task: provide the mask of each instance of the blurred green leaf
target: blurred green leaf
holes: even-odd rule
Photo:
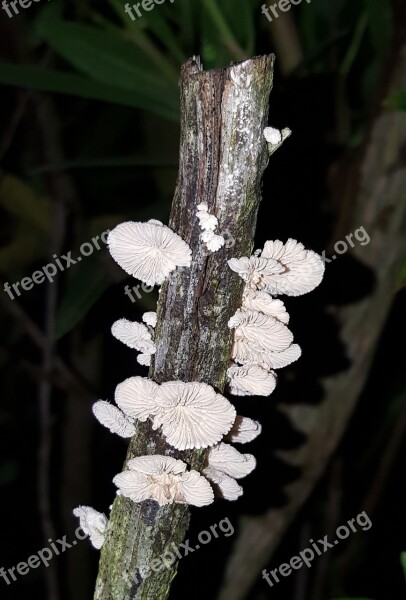
[[[156,98],[153,102],[133,91],[91,80],[83,76],[54,70],[45,70],[38,67],[23,66],[0,62],[0,84],[4,84],[39,91],[59,93],[84,98],[98,100],[149,111],[176,123],[179,119],[178,109],[171,106],[162,98]]]
[[[392,25],[391,21],[392,13],[392,8],[389,2],[387,2],[380,0],[364,0],[364,4],[368,17],[368,30],[371,43],[380,60],[384,59],[390,47],[390,42],[392,30]]]
[[[45,41],[70,64],[91,78],[103,83],[134,91],[147,103],[163,105],[176,110],[178,100],[176,85],[172,86],[157,73],[154,64],[145,56],[130,42],[123,39],[111,31],[103,31],[91,26],[61,21],[54,21],[51,26],[39,31]]]
[[[406,93],[402,92],[401,92],[391,96],[385,103],[385,106],[392,109],[402,111],[406,111]]]
[[[400,556],[400,560],[404,575],[406,581],[406,552],[402,552]]]

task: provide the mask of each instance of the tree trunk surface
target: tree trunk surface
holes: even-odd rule
[[[181,134],[179,175],[169,224],[191,247],[193,255],[191,268],[177,269],[162,286],[158,304],[158,321],[156,329],[156,353],[148,376],[158,383],[175,380],[206,382],[220,392],[224,391],[232,344],[232,333],[226,323],[241,305],[243,282],[227,265],[228,258],[251,255],[261,194],[261,179],[268,162],[268,153],[263,131],[267,124],[269,97],[272,86],[274,56],[253,58],[224,69],[204,71],[198,58],[191,59],[182,68],[180,84],[181,92]],[[172,504],[161,507],[154,501],[135,503],[119,495],[114,501],[105,543],[102,550],[94,600],[162,600],[168,597],[172,580],[176,574],[177,564],[145,574],[146,570],[167,551],[171,552],[183,542],[188,527],[190,513],[188,505]],[[130,442],[126,460],[142,455],[161,454],[181,459],[197,470],[202,470],[207,450],[177,451],[166,443],[160,432],[152,430],[151,423],[138,423],[136,436]],[[196,214],[196,206],[204,201],[219,220],[218,233],[223,234],[227,243],[219,252],[209,254],[200,239],[200,229]]]

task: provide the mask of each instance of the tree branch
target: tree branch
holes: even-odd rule
[[[176,270],[162,288],[159,300],[156,333],[157,349],[149,376],[158,383],[173,380],[206,382],[223,392],[231,354],[232,334],[226,323],[241,304],[243,283],[227,266],[227,260],[233,256],[249,255],[252,250],[258,209],[261,196],[261,178],[268,161],[267,146],[262,132],[267,122],[269,95],[272,87],[273,56],[256,58],[224,69],[204,71],[197,57],[183,65],[181,76],[181,128],[180,169],[169,225],[192,247],[193,257],[191,269]],[[176,504],[160,507],[154,500],[136,504],[120,495],[114,502],[107,537],[102,551],[95,600],[159,600],[167,598],[177,565],[143,579],[141,567],[150,567],[152,561],[183,541],[189,522],[189,510],[187,506]],[[206,451],[177,452],[147,423],[139,423],[137,434],[130,443],[127,460],[137,455],[162,454],[180,458],[198,470],[202,468]],[[234,242],[234,246],[209,255],[201,241],[195,207],[204,201],[219,220],[219,231]]]

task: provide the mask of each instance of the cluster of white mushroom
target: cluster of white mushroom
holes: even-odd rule
[[[215,231],[218,226],[218,220],[216,216],[209,213],[208,210],[208,206],[205,202],[197,206],[197,215],[202,233],[200,237],[205,244],[210,252],[215,252],[225,245],[225,241],[224,237],[215,233]]]
[[[273,297],[279,295],[298,296],[309,292],[319,285],[323,277],[324,265],[322,258],[312,250],[306,250],[302,244],[290,238],[285,245],[279,240],[266,242],[262,251],[257,251],[250,257],[234,258],[228,261],[229,267],[245,281],[242,306],[229,321],[228,326],[235,331],[232,355],[233,362],[228,370],[229,390],[232,394],[241,396],[252,395],[269,396],[275,388],[276,384],[276,370],[287,366],[299,358],[301,354],[301,348],[293,342],[293,335],[287,326],[289,319],[284,303]]]
[[[114,477],[117,493],[134,501],[155,500],[160,505],[179,503],[204,506],[214,501],[214,495],[234,501],[244,492],[237,481],[255,469],[256,461],[252,455],[240,453],[231,443],[248,443],[261,433],[261,424],[251,419],[239,416],[230,402],[206,383],[174,381],[158,384],[146,377],[130,377],[118,385],[115,391],[116,407],[103,399],[93,404],[93,412],[100,423],[123,438],[130,438],[136,434],[138,422],[150,422],[153,429],[161,432],[169,446],[177,450],[209,448],[202,473],[189,469],[185,462],[169,456],[153,455],[136,457],[128,461],[125,470]],[[279,294],[299,295],[310,291],[320,283],[324,268],[321,258],[294,240],[289,240],[285,245],[278,241],[266,243],[262,252],[257,252],[250,258],[231,259],[227,264],[246,281],[242,306],[229,321],[229,327],[235,330],[232,357],[233,362],[228,371],[230,391],[236,395],[269,395],[276,386],[275,369],[288,365],[300,356],[300,349],[293,341],[293,336],[287,327],[289,317],[282,302],[272,297]],[[179,236],[159,221],[153,220],[146,223],[123,223],[110,232],[108,242],[111,255],[125,271],[149,285],[160,285],[178,267],[189,267],[191,263],[191,249]],[[118,340],[141,353],[137,359],[140,364],[149,365],[156,348],[154,337],[157,315],[150,312],[143,315],[143,324],[121,319],[112,324],[112,333]],[[101,548],[108,523],[107,518],[90,507],[83,506],[75,509],[83,530],[90,535],[91,542],[97,548]],[[198,205],[197,217],[203,230],[202,239],[213,253],[223,245],[224,239],[214,233],[218,224],[217,217],[208,213],[207,204]]]

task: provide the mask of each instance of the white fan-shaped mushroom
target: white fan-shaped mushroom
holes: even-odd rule
[[[137,356],[137,361],[140,365],[145,366],[150,366],[151,362],[151,354],[143,353]]]
[[[310,250],[306,250],[302,244],[293,239],[288,239],[285,245],[280,240],[266,242],[261,256],[262,259],[275,260],[284,267],[283,272],[274,274],[273,276],[266,279],[266,291],[273,295],[284,294],[292,296],[297,296],[305,294],[311,291],[321,283],[325,268],[324,263],[321,256]]]
[[[259,436],[262,430],[262,427],[260,423],[256,421],[246,417],[241,416],[237,416],[236,420],[230,432],[225,436],[224,441],[232,443],[248,443],[252,441]]]
[[[120,224],[109,233],[108,240],[109,251],[114,259],[126,272],[149,285],[161,284],[176,267],[189,267],[191,263],[191,250],[181,237],[166,226],[153,221],[148,223],[128,222]]]
[[[300,346],[296,344],[292,344],[290,347],[285,350],[280,352],[272,352],[264,354],[261,358],[260,363],[265,369],[278,369],[283,368],[289,365],[299,359],[301,355],[301,350]]]
[[[152,311],[143,314],[142,319],[145,324],[150,326],[150,327],[154,328],[156,327],[157,319],[157,313]]]
[[[274,281],[271,279],[276,273],[280,273],[284,271],[284,267],[275,260],[269,260],[254,255],[250,257],[243,257],[239,259],[235,258],[230,259],[228,262],[229,267],[241,277],[246,283],[248,288],[255,290],[262,290],[266,288],[268,281]]]
[[[221,443],[211,448],[208,453],[207,460],[207,466],[218,470],[233,478],[238,479],[243,478],[253,471],[256,465],[256,461],[254,456],[250,454],[242,454],[231,445],[221,442]]]
[[[115,394],[115,400],[120,409],[128,416],[133,419],[138,419],[143,422],[147,420],[149,416],[155,414],[156,408],[157,407],[155,398],[159,385],[147,378],[139,377],[130,377],[116,387]]]
[[[235,410],[231,403],[207,384],[194,382],[187,383],[175,382],[162,383],[155,397],[156,407],[153,429],[160,427],[169,444],[178,449],[182,450],[194,448],[205,448],[217,443],[231,428],[235,420],[236,414]]]
[[[206,230],[201,235],[201,240],[205,243],[209,251],[213,252],[217,252],[220,248],[224,246],[226,240],[220,235],[215,234],[213,231]]]
[[[282,142],[282,135],[281,131],[275,128],[271,127],[266,127],[264,130],[264,136],[267,142],[272,144],[274,145],[278,144]]]
[[[238,484],[236,480],[222,472],[210,467],[207,467],[201,472],[213,485],[216,495],[226,500],[233,501],[237,500],[243,493],[243,488]]]
[[[202,506],[213,502],[213,493],[207,481],[196,471],[186,472],[187,465],[179,460],[164,455],[138,457],[127,462],[129,470],[116,475],[113,481],[122,494],[135,502],[139,502],[150,499],[156,500],[161,506],[174,502]]]
[[[275,374],[271,371],[267,370],[256,364],[248,364],[243,366],[233,365],[229,368],[227,373],[229,380],[228,386],[231,394],[238,396],[248,396],[252,395],[265,396],[269,396],[275,389],[277,380]]]
[[[204,231],[214,231],[216,228],[218,224],[218,220],[215,216],[211,214],[206,211],[198,211],[197,214],[198,220],[199,218],[200,228]]]
[[[264,314],[259,312],[246,309],[238,309],[234,316],[230,319],[228,324],[231,329],[235,329],[232,353],[232,358],[238,362],[245,363],[250,362],[259,363],[262,353],[279,352],[289,347],[293,340],[293,336],[290,330],[282,323],[273,317]]]
[[[98,421],[112,432],[123,438],[130,438],[135,435],[136,431],[135,426],[121,410],[106,401],[101,400],[93,404],[92,411]]]
[[[143,352],[151,354],[155,353],[156,348],[151,336],[152,335],[144,323],[132,322],[126,319],[120,319],[113,324],[111,331],[114,337],[131,348]]]
[[[89,535],[91,543],[96,549],[100,549],[103,545],[105,537],[105,533],[108,523],[107,516],[88,506],[79,506],[73,510],[73,514],[80,519],[80,526],[85,534]]]
[[[175,496],[174,501],[177,502],[200,507],[211,504],[214,500],[213,490],[203,475],[194,470],[182,474],[178,492]]]
[[[284,304],[281,300],[272,298],[267,292],[254,290],[246,286],[243,296],[242,308],[258,311],[275,318],[285,324],[289,324],[289,315]]]

